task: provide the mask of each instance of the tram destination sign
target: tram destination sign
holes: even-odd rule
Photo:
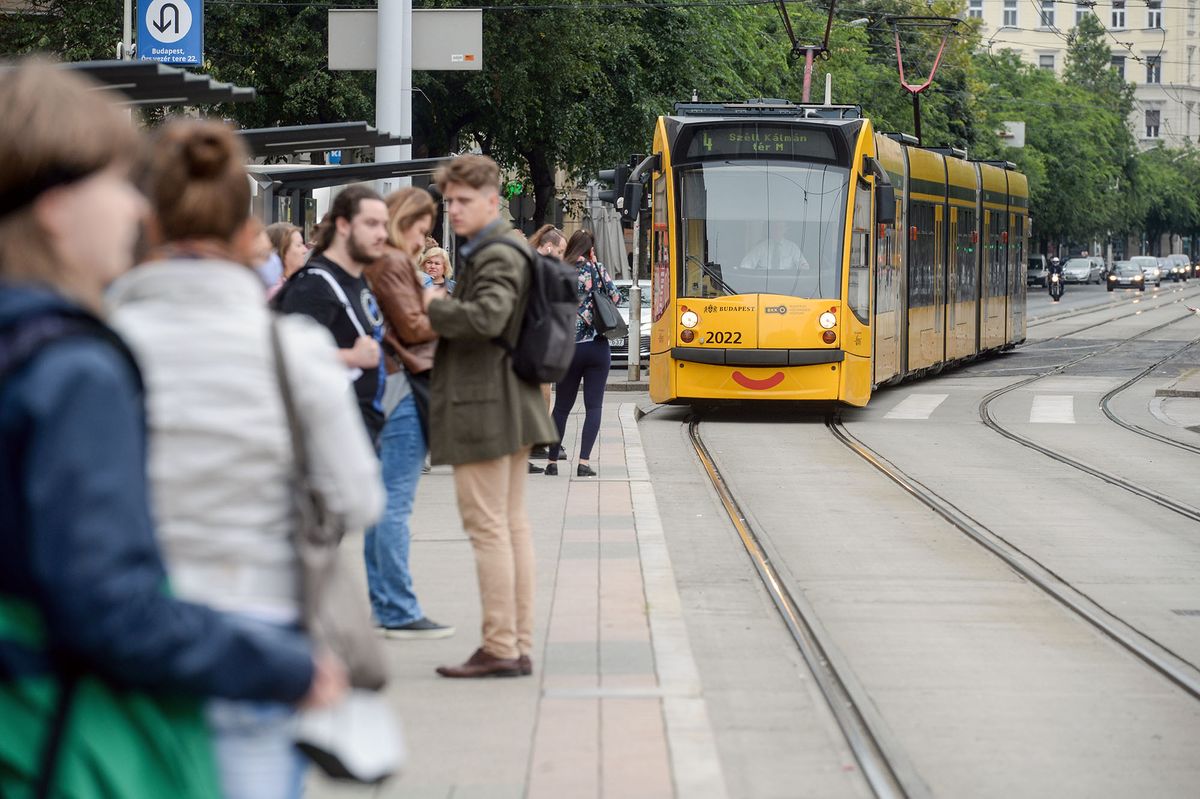
[[[697,130],[690,141],[687,151],[687,158],[740,157],[766,157],[836,159],[836,151],[829,133],[825,131],[788,125],[753,123],[730,126],[708,127]]]

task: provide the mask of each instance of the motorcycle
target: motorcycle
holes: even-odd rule
[[[1058,303],[1064,292],[1064,284],[1061,275],[1056,273],[1051,275],[1049,279],[1049,293],[1052,301]]]

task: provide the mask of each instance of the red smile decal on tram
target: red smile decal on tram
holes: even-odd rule
[[[770,377],[763,379],[754,379],[749,377],[738,371],[733,371],[732,376],[733,380],[740,385],[745,388],[753,390],[765,390],[773,388],[778,385],[784,380],[785,376],[783,372],[777,372]]]

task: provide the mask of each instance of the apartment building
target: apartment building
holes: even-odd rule
[[[1052,0],[967,0],[967,16],[983,20],[981,45],[995,51],[1011,48],[1029,63],[1061,74],[1065,66],[1068,33],[1084,15],[1095,14],[1107,30],[1112,56],[1112,68],[1135,85],[1135,109],[1129,124],[1143,150],[1161,143],[1169,147],[1182,147],[1185,141],[1200,142],[1200,64],[1198,19],[1200,0],[1075,0],[1069,3]]]

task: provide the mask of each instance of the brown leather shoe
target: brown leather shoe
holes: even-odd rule
[[[533,666],[532,661],[529,655],[520,655],[517,661],[520,669],[521,675],[526,676],[533,674]]]
[[[494,657],[480,648],[463,664],[456,666],[441,666],[436,669],[437,673],[444,677],[453,678],[514,677],[523,675],[519,661],[515,659],[507,659]]]

